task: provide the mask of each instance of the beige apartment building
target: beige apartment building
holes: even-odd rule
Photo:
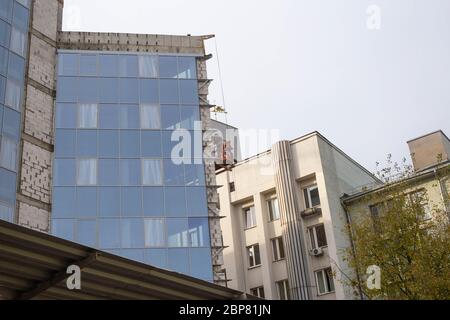
[[[223,252],[225,269],[229,287],[235,289],[268,299],[351,299],[357,297],[354,292],[340,281],[351,273],[341,255],[341,249],[346,248],[351,244],[342,231],[347,222],[345,213],[340,201],[341,196],[362,185],[380,183],[373,175],[335,146],[318,132],[313,132],[292,141],[281,141],[275,144],[272,149],[228,167],[220,169],[217,173],[217,181],[220,200],[221,224],[225,248]]]

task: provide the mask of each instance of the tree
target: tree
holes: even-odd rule
[[[383,187],[368,193],[362,202],[373,204],[370,208],[370,214],[353,213],[347,231],[353,242],[353,247],[344,250],[344,255],[351,268],[356,271],[356,276],[347,283],[358,290],[362,290],[365,297],[369,299],[405,299],[409,300],[436,299],[450,299],[450,227],[448,214],[445,209],[444,202],[448,204],[448,194],[444,200],[431,203],[426,189],[417,190],[418,182],[414,173],[410,166],[404,162],[402,166],[392,162],[389,155],[386,168],[377,171],[377,175],[384,183]],[[375,265],[381,269],[381,285],[379,289],[368,289],[365,282],[367,278],[366,271],[368,267]],[[440,167],[436,172],[436,176],[432,183],[436,185],[443,179],[449,179],[449,164]]]

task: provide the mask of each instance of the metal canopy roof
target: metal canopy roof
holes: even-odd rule
[[[81,299],[132,299],[141,300],[158,299],[221,300],[244,299],[248,296],[243,293],[177,273],[161,269],[123,258],[20,226],[0,220],[0,299]],[[70,275],[65,272],[70,265],[78,265],[81,270],[81,290],[69,290],[66,286],[66,280]]]

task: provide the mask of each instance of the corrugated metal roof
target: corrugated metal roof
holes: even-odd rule
[[[221,300],[244,299],[248,296],[241,292],[226,288],[174,272],[168,271],[130,260],[107,253],[7,222],[0,220],[0,299],[134,299],[143,300],[158,299]],[[71,275],[66,273],[69,265],[78,265],[81,270],[81,290],[69,290],[66,285],[66,279]]]

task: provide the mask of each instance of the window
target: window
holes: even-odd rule
[[[119,158],[119,131],[111,130],[99,130],[98,133],[98,151],[99,157],[106,157]]]
[[[99,219],[99,244],[100,248],[105,249],[109,249],[120,248],[120,237],[117,236],[120,234],[120,219]]]
[[[29,11],[24,7],[15,2],[14,4],[13,17],[13,24],[23,30],[27,30],[28,29],[28,25]]]
[[[236,190],[235,187],[235,183],[234,182],[230,182],[229,185],[230,192],[234,192]]]
[[[180,99],[181,103],[190,104],[197,104],[199,103],[198,94],[198,84],[196,80],[181,80],[180,82],[179,80]]]
[[[13,204],[15,200],[16,188],[16,174],[13,173],[4,169],[0,168],[0,200],[4,201],[8,203]]]
[[[99,78],[98,80],[99,92],[99,102],[102,103],[117,103],[119,99],[118,92],[119,88],[118,79],[112,78]]]
[[[20,133],[20,123],[21,117],[20,113],[13,110],[9,108],[4,108],[3,134],[7,135],[12,139],[15,141],[19,141]]]
[[[136,186],[141,184],[141,175],[140,160],[138,159],[125,159],[120,161],[120,169],[121,185],[126,186]]]
[[[117,129],[120,127],[119,120],[119,106],[117,105],[103,104],[99,106],[99,127],[102,129]],[[127,121],[125,126],[128,126],[128,121]]]
[[[78,187],[76,190],[76,197],[77,195],[76,204],[76,215],[79,217],[85,217],[93,218],[97,216],[97,188],[93,187]]]
[[[210,245],[209,234],[209,222],[208,218],[189,218],[189,243],[191,247],[206,247]]]
[[[141,79],[139,80],[140,86],[140,102],[143,103],[159,103],[159,87],[158,80],[152,79]]]
[[[142,183],[145,185],[161,185],[162,183],[162,167],[161,160],[153,159],[143,159],[142,162]]]
[[[253,296],[261,298],[265,298],[265,295],[264,288],[262,285],[261,287],[257,287],[257,288],[250,289],[250,292]]]
[[[9,60],[8,76],[14,79],[15,80],[22,81],[23,77],[24,77],[25,67],[25,60],[21,57],[15,54],[10,53]]]
[[[281,260],[285,258],[285,254],[284,245],[282,237],[278,237],[271,240],[273,253],[273,261],[277,261]]]
[[[317,285],[318,293],[320,295],[330,293],[335,291],[334,283],[333,278],[332,271],[331,267],[326,269],[321,270],[315,272]]]
[[[121,244],[122,248],[144,248],[144,224],[142,219],[132,219],[128,218],[126,219],[121,219]]]
[[[244,223],[245,229],[249,229],[254,227],[257,225],[256,220],[256,214],[254,206],[246,208],[244,208]]]
[[[52,215],[56,218],[71,218],[75,217],[76,205],[76,188],[63,187],[63,188],[59,187],[55,187],[53,192]],[[0,183],[2,181],[0,178]]]
[[[164,192],[162,187],[143,187],[143,203],[144,215],[147,216],[159,217],[164,216]]]
[[[326,236],[325,229],[323,224],[321,224],[308,229],[309,234],[310,238],[311,249],[321,248],[327,246],[327,241]]]
[[[58,73],[59,75],[68,76],[77,76],[78,74],[78,65],[79,61],[78,59],[79,55],[77,54],[59,54],[58,57]]]
[[[164,219],[144,219],[145,235],[145,247],[149,248],[156,247],[165,247],[165,232],[164,234],[165,226]]]
[[[59,77],[57,81],[57,101],[60,102],[77,102],[78,98],[78,78],[74,77]]]
[[[139,73],[138,72],[138,57],[135,55],[119,55],[119,76],[124,77],[137,77]]]
[[[161,132],[159,131],[141,131],[141,156],[146,157],[162,157],[162,141]]]
[[[158,77],[158,60],[157,56],[151,55],[142,55],[140,56],[139,57],[139,76],[143,78],[154,78]]]
[[[6,47],[9,47],[10,31],[10,27],[7,23],[2,20],[0,20],[0,45],[2,45]]]
[[[77,127],[77,104],[59,103],[56,106],[56,128],[67,128],[71,129]]]
[[[117,77],[118,75],[118,55],[106,54],[102,54],[100,55],[99,56],[99,69],[100,76],[105,77]]]
[[[84,103],[97,103],[98,101],[99,90],[98,89],[99,82],[98,82],[97,78],[93,78],[91,77],[89,78],[80,78],[78,83],[79,87],[78,97],[78,101]]]
[[[384,208],[384,203],[380,203],[373,205],[369,206],[369,208],[375,231],[377,232],[381,232],[381,225],[379,220],[380,216],[383,212],[385,207]]]
[[[273,221],[281,219],[280,218],[280,214],[279,210],[278,199],[276,198],[274,198],[267,201],[269,213],[269,221]]]
[[[98,204],[99,216],[104,217],[120,217],[120,199],[121,197],[120,188],[116,187],[102,187],[98,189],[98,198],[99,203]]]
[[[79,113],[78,126],[79,128],[88,129],[97,128],[97,105],[95,104],[82,104],[80,105],[79,106]]]
[[[123,78],[119,80],[119,99],[121,103],[138,103],[139,101],[139,91],[138,80],[136,79],[127,79]]]
[[[13,26],[11,33],[11,40],[10,49],[21,56],[24,57],[26,56],[26,33],[14,27]]]
[[[74,159],[55,159],[54,164],[54,184],[57,186],[71,186],[75,185],[76,177],[76,165]]]
[[[177,61],[177,57],[165,56],[161,56],[160,58],[159,56],[160,76],[162,78],[177,78],[178,72]]]
[[[186,247],[190,246],[188,241],[189,239],[188,220],[186,219],[167,219],[166,222],[167,222],[168,242],[168,247]]]
[[[2,167],[15,172],[16,171],[17,161],[17,152],[18,148],[17,143],[16,143],[10,139],[4,136],[3,136],[1,140],[0,159],[0,164]]]
[[[208,214],[206,190],[205,187],[186,187],[186,193],[187,205],[188,215],[193,216],[207,216]]]
[[[315,185],[304,189],[304,196],[306,208],[312,208],[316,206],[320,205],[320,201],[318,188],[317,185]]]
[[[279,299],[282,300],[290,300],[290,290],[288,282],[288,280],[277,281],[276,283],[278,294]]]
[[[165,207],[166,215],[175,217],[186,216],[187,212],[186,205],[186,196],[184,187],[166,187],[165,190]]]
[[[162,106],[161,109],[161,125],[162,129],[169,130],[181,129],[180,118],[180,110],[178,106],[174,106],[170,105],[171,106]]]
[[[80,75],[85,76],[96,76],[97,74],[97,55],[93,54],[81,54],[80,57]]]
[[[12,8],[13,0],[4,0],[0,1],[0,17],[7,19],[5,20],[10,20],[11,18],[12,12]],[[0,29],[1,31],[1,27]]]
[[[182,106],[180,107],[181,119],[181,128],[188,130],[193,130],[198,128],[194,127],[196,126],[196,122],[200,121],[200,111],[198,106]]]
[[[176,164],[170,159],[165,159],[164,162],[164,183],[165,185],[174,186],[180,185],[181,186],[185,184],[184,179],[185,181],[184,172],[184,168],[183,164]]]
[[[95,130],[78,130],[77,133],[77,155],[83,157],[96,157],[97,155],[97,148],[98,144],[97,139],[97,131]]]
[[[178,104],[179,102],[179,96],[178,81],[176,80],[160,80],[160,103],[165,104]]]
[[[161,127],[160,113],[160,109],[158,105],[146,104],[142,104],[140,110],[141,108],[141,129],[160,129]]]
[[[186,79],[195,79],[197,78],[197,74],[196,69],[197,69],[196,58],[192,57],[179,57],[178,60],[179,74],[179,78]]]
[[[80,185],[96,185],[97,183],[97,160],[95,159],[79,159],[78,161],[77,180],[77,184]]]
[[[102,186],[116,186],[120,184],[119,165],[119,159],[98,159],[98,184]]]
[[[13,209],[9,206],[3,205],[5,204],[0,203],[0,220],[3,220],[11,222],[13,221]]]
[[[211,248],[189,248],[190,262],[190,276],[201,279],[207,281],[213,281],[211,254]]]
[[[121,209],[122,217],[126,216],[131,217],[137,217],[142,216],[142,189],[139,187],[125,187],[127,188],[122,188],[121,193]]]
[[[250,268],[254,267],[259,266],[261,265],[260,252],[259,248],[259,244],[255,244],[257,245],[254,245],[247,247],[247,251],[249,262],[249,266]]]
[[[52,219],[52,234],[60,238],[65,239],[70,241],[74,241],[75,239],[75,220],[69,219]]]
[[[139,158],[140,156],[140,132],[137,130],[123,130],[121,131],[120,132],[120,153],[121,157],[128,158]]]
[[[414,205],[420,205],[423,215],[423,220],[427,221],[428,220],[432,219],[432,210],[428,203],[427,195],[425,190],[419,190],[409,194],[409,201]]]
[[[8,61],[8,50],[0,46],[0,74],[7,75]]]
[[[204,186],[205,184],[205,168],[203,164],[185,164],[185,182],[187,186]]]
[[[20,110],[21,109],[21,105],[22,89],[20,84],[14,80],[8,79],[6,83],[6,87],[5,104],[10,107],[16,110]]]
[[[167,269],[167,250],[165,249],[146,249],[144,253],[144,259],[145,263],[161,268]]]
[[[56,130],[55,145],[55,155],[58,157],[74,157],[75,155],[76,143],[76,131],[74,130]]]
[[[120,128],[123,129],[139,129],[139,106],[137,105],[122,105],[120,109]]]
[[[189,249],[175,249],[173,248],[168,250],[168,267],[169,269],[180,273],[187,274],[189,273]]]

